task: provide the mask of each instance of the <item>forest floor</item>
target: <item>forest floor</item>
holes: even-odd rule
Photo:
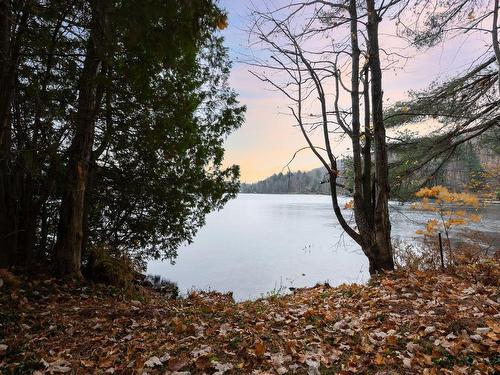
[[[137,296],[130,298],[109,287],[60,284],[51,279],[26,282],[16,292],[0,294],[0,372],[7,374],[35,373],[118,374],[352,374],[489,374],[500,373],[500,267],[498,261],[491,260],[478,264],[463,266],[452,273],[400,271],[386,274],[367,285],[320,286],[299,290],[294,294],[235,304],[230,295],[212,293],[193,293],[188,298],[172,301],[145,289]]]

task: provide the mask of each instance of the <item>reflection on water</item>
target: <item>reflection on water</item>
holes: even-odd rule
[[[332,285],[355,282],[365,282],[368,278],[368,262],[358,247],[342,230],[334,217],[329,196],[315,195],[268,195],[240,194],[237,198],[227,204],[225,208],[208,216],[206,226],[201,228],[192,244],[181,248],[175,266],[167,262],[153,261],[148,264],[148,273],[159,274],[178,283],[182,292],[193,289],[232,291],[236,300],[257,298],[275,289],[310,286],[327,281]],[[406,206],[393,205],[391,211],[392,235],[404,239],[412,239],[417,229],[430,217],[429,213],[412,211]],[[498,232],[498,206],[483,211],[482,229],[493,232]],[[352,210],[344,210],[345,218],[352,218]],[[350,198],[341,198],[340,203],[342,207]]]

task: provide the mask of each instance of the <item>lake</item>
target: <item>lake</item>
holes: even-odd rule
[[[229,202],[222,210],[208,215],[206,225],[200,229],[192,244],[179,248],[175,266],[168,261],[152,261],[148,263],[147,273],[160,275],[177,283],[182,293],[192,289],[203,290],[232,291],[236,300],[255,299],[272,292],[285,291],[290,287],[301,287],[312,286],[319,282],[328,282],[332,285],[357,282],[362,283],[368,280],[368,262],[359,248],[343,231],[333,214],[330,197],[325,195],[299,195],[239,194],[237,198]],[[412,210],[406,205],[402,206],[394,202],[391,209],[392,237],[409,240],[416,237],[415,231],[423,226],[431,214]],[[483,210],[481,228],[490,232],[498,232],[499,210],[497,206]],[[344,210],[344,217],[353,219],[353,210]],[[352,198],[339,198],[341,207]]]

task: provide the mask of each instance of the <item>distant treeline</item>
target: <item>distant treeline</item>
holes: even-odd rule
[[[486,191],[490,192],[493,198],[500,199],[500,158],[498,136],[498,130],[492,129],[476,139],[465,143],[457,147],[453,156],[449,157],[444,163],[438,161],[430,162],[428,166],[414,174],[412,179],[406,179],[402,181],[398,178],[412,168],[417,162],[414,158],[415,147],[412,138],[408,145],[390,144],[388,153],[389,161],[389,178],[391,189],[391,199],[406,201],[414,199],[415,192],[423,186],[443,185],[454,191],[469,191],[482,194]],[[240,189],[242,193],[279,194],[330,194],[327,171],[321,167],[306,172],[302,171],[275,174],[259,182],[250,184],[242,183]],[[337,183],[346,187],[350,190],[339,188],[342,194],[351,195],[353,184],[352,158],[346,157],[338,161],[340,174]],[[425,142],[421,140],[416,144],[421,147],[425,146]]]
[[[245,193],[274,194],[289,194],[293,193],[310,194],[329,194],[330,190],[328,182],[328,176],[324,168],[317,168],[307,172],[301,171],[275,174],[263,180],[256,183],[248,184],[242,183],[241,185],[240,192]]]

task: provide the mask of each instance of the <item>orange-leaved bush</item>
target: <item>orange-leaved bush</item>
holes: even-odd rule
[[[421,199],[421,201],[412,205],[412,209],[419,209],[435,213],[436,217],[428,220],[424,228],[416,231],[417,234],[421,234],[427,237],[432,237],[436,236],[438,232],[444,232],[446,236],[448,249],[451,253],[451,245],[449,235],[450,230],[454,227],[461,226],[474,222],[476,223],[480,221],[480,216],[476,213],[480,206],[480,202],[476,195],[468,193],[457,193],[449,191],[446,187],[439,185],[428,188],[421,188],[415,195]]]

